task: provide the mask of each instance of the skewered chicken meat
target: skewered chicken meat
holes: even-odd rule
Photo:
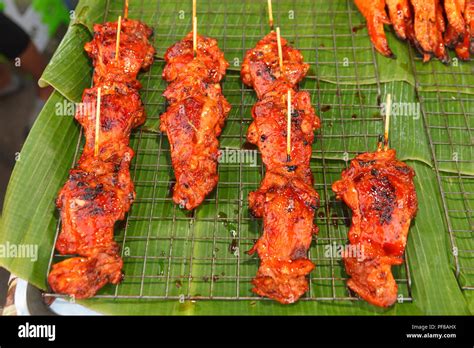
[[[396,302],[398,289],[397,285],[391,270],[391,266],[402,264],[411,220],[415,217],[417,209],[417,198],[413,178],[415,174],[413,170],[404,163],[396,159],[396,152],[392,149],[374,152],[361,154],[351,161],[350,167],[342,173],[342,179],[334,183],[332,188],[338,198],[343,200],[352,211],[352,223],[349,233],[349,241],[351,246],[358,249],[358,253],[345,252],[343,256],[346,270],[350,278],[347,283],[350,288],[368,302],[377,306],[388,307]]]
[[[121,25],[119,57],[115,57],[116,40],[118,28],[117,21],[94,26],[94,39],[85,45],[85,50],[93,60],[94,68],[94,87],[85,90],[83,94],[83,105],[94,106],[79,108],[74,118],[82,125],[86,139],[83,151],[76,167],[70,171],[69,179],[59,193],[57,204],[61,217],[61,230],[56,243],[56,248],[60,254],[69,256],[76,255],[53,265],[48,280],[53,291],[81,298],[91,297],[107,283],[118,284],[122,278],[122,262],[118,244],[114,241],[113,234],[114,224],[124,218],[135,198],[134,186],[130,176],[130,162],[135,152],[128,146],[131,130],[145,122],[145,113],[138,91],[141,86],[136,78],[139,71],[149,68],[153,61],[154,51],[148,40],[152,33],[151,29],[143,23],[125,18]],[[97,110],[98,88],[101,88],[100,115],[98,153],[95,155],[96,118]]]
[[[258,253],[261,261],[257,275],[253,282],[255,293],[272,298],[284,304],[292,303],[298,300],[308,289],[307,274],[315,267],[307,256],[313,234],[318,231],[313,221],[315,211],[319,206],[319,197],[313,187],[313,177],[309,165],[312,151],[311,146],[314,139],[314,130],[320,127],[319,119],[312,108],[309,93],[297,91],[297,85],[304,77],[309,67],[304,61],[300,52],[288,46],[286,40],[282,39],[283,71],[280,69],[276,35],[273,31],[257,43],[256,47],[247,52],[241,72],[243,82],[254,88],[259,98],[252,111],[253,121],[248,130],[247,137],[249,142],[258,145],[266,168],[266,173],[259,189],[249,194],[249,206],[252,214],[257,217],[263,217],[264,231],[261,237],[249,253]],[[287,154],[287,120],[288,90],[291,94],[291,152]]]
[[[192,32],[182,40],[170,47],[165,54],[166,65],[163,74],[163,78],[170,83],[164,94],[170,104],[167,110],[161,117],[160,129],[167,134],[171,148],[171,157],[176,179],[173,191],[173,201],[182,207],[191,210],[200,205],[205,198],[214,188],[218,181],[217,164],[219,156],[219,145],[218,138],[222,130],[226,118],[230,110],[230,105],[222,94],[219,82],[224,77],[228,64],[222,52],[218,47],[216,40],[197,35],[197,51],[195,57],[193,50]]]

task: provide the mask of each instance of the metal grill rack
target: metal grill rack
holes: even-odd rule
[[[219,167],[220,180],[217,188],[198,209],[190,213],[183,211],[172,202],[170,191],[173,178],[167,137],[141,128],[132,134],[131,145],[136,152],[131,169],[138,197],[124,222],[116,226],[116,241],[121,245],[126,277],[120,285],[104,287],[97,298],[143,298],[177,300],[262,300],[251,292],[251,281],[258,269],[258,258],[246,254],[260,235],[262,228],[261,220],[249,217],[247,194],[258,187],[263,174],[263,167],[259,156],[256,166],[246,163],[221,163]],[[315,187],[321,197],[321,207],[316,214],[316,222],[320,230],[309,251],[309,257],[317,266],[310,276],[310,289],[301,300],[359,300],[345,287],[347,276],[340,258],[329,251],[331,246],[346,245],[350,214],[344,204],[335,200],[331,185],[357,153],[374,150],[378,135],[383,128],[383,118],[379,112],[384,87],[378,75],[376,53],[367,37],[358,36],[355,29],[361,24],[358,13],[350,0],[331,1],[331,10],[321,10],[319,5],[323,0],[299,0],[286,7],[274,0],[274,20],[282,27],[282,35],[303,53],[311,69],[301,88],[310,92],[313,103],[322,121],[322,128],[317,133],[311,165],[315,176]],[[459,131],[469,136],[472,145],[472,101],[461,93],[421,92],[423,73],[416,70],[417,63],[412,65],[418,84],[416,88],[428,134],[452,243],[457,248],[456,267],[459,277],[473,270],[472,264],[465,261],[473,253],[472,222],[472,194],[474,190],[474,179],[461,173],[473,157],[459,158],[448,175],[444,170],[449,158],[444,157],[446,148],[458,149]],[[268,32],[265,3],[248,0],[237,2],[224,0],[225,8],[203,0],[198,8],[199,32],[217,39],[232,67],[224,81],[224,94],[233,107],[221,138],[221,148],[252,150],[246,142],[246,131],[251,119],[250,111],[256,99],[253,91],[243,86],[238,73],[243,54]],[[186,0],[130,1],[130,17],[142,20],[155,28],[154,44],[161,57],[168,46],[179,40],[190,30],[190,5]],[[167,108],[161,95],[167,84],[160,78],[164,63],[158,61],[150,71],[140,76],[143,86],[142,95],[148,114],[147,128],[156,126],[160,114]],[[393,269],[399,288],[400,300],[412,301],[411,280],[408,264],[409,255],[405,255],[406,263]],[[115,20],[122,10],[122,2],[108,1],[104,13],[105,20]],[[458,113],[433,108],[442,106],[441,101],[452,102],[452,94],[462,110]],[[292,9],[296,16],[312,17],[311,26],[288,18]],[[452,141],[448,144],[436,140],[437,131],[448,131]],[[463,201],[462,210],[451,208],[451,199]],[[337,83],[327,83],[315,78],[330,75]],[[370,73],[373,84],[364,84],[360,75],[367,77]],[[172,25],[159,22],[163,17],[173,18]],[[309,46],[302,41],[310,37],[314,38]],[[349,126],[359,129],[356,133],[346,131]],[[53,263],[65,257],[54,254]],[[465,289],[472,288],[472,282],[461,285]],[[459,153],[467,157],[469,153],[462,148]],[[310,9],[305,13],[297,12],[300,8]],[[350,67],[345,66],[344,57],[350,61]],[[82,146],[79,138],[78,152]]]
[[[474,96],[460,92],[461,88],[470,87],[463,79],[465,72],[458,72],[453,68],[448,72],[444,71],[434,64],[428,68],[424,67],[420,68],[420,64],[413,64],[417,95],[420,102],[423,119],[429,142],[438,183],[441,194],[444,216],[448,229],[451,246],[451,251],[457,278],[462,290],[474,290],[474,218],[473,214],[474,200],[474,175],[469,173],[474,173]],[[428,73],[434,76],[434,83],[430,84],[434,91],[421,91],[427,85],[423,80]],[[455,87],[457,92],[443,92],[444,87]],[[410,51],[413,61],[420,60]],[[448,135],[448,141],[442,135]]]

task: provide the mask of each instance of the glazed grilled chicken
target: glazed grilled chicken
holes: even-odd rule
[[[369,35],[374,46],[380,53],[388,57],[394,57],[392,52],[388,46],[384,30],[384,23],[393,25],[395,32],[400,39],[409,41],[423,56],[424,61],[428,61],[433,56],[445,63],[449,63],[449,55],[446,47],[454,49],[459,58],[468,60],[474,48],[472,43],[473,33],[471,29],[473,26],[474,0],[354,0],[355,4],[366,19]]]
[[[464,37],[466,26],[463,15],[466,5],[465,0],[444,0],[444,4],[446,16],[450,26],[451,26],[459,37]]]
[[[376,49],[385,56],[390,57],[395,57],[388,45],[384,29],[384,24],[389,24],[390,22],[385,10],[385,0],[354,0],[356,5],[363,16],[366,18],[369,35]]]
[[[288,46],[286,40],[282,40],[284,67],[282,74],[279,67],[276,34],[272,32],[257,43],[256,47],[247,52],[242,68],[241,75],[245,84],[254,87],[260,100],[255,105],[252,110],[253,122],[248,129],[247,138],[249,142],[255,144],[259,147],[266,170],[265,176],[258,190],[249,194],[249,208],[254,217],[263,217],[264,233],[249,253],[258,253],[261,263],[256,277],[252,282],[254,286],[253,291],[259,295],[269,297],[283,304],[296,302],[308,289],[307,275],[315,267],[307,257],[313,234],[317,232],[317,227],[313,223],[315,210],[319,207],[319,197],[313,186],[313,176],[310,169],[311,148],[314,138],[314,130],[320,127],[319,119],[311,106],[309,93],[297,91],[297,83],[303,79],[308,69],[308,65],[304,63],[300,52]],[[290,91],[292,98],[291,131],[291,153],[287,156],[287,92]]]
[[[386,0],[390,21],[393,25],[396,33],[399,38],[406,39],[410,36],[406,33],[410,31],[411,20],[412,16],[411,11],[409,4],[409,0]]]
[[[182,40],[170,47],[165,54],[166,65],[163,74],[163,79],[170,83],[164,94],[170,104],[167,110],[161,117],[160,129],[167,134],[171,148],[171,158],[176,180],[173,191],[173,200],[183,208],[191,210],[200,205],[205,198],[214,188],[218,182],[217,165],[219,154],[219,146],[218,137],[222,130],[226,118],[230,110],[230,105],[223,96],[219,83],[224,76],[228,64],[215,39],[197,36],[197,54],[194,58],[192,32]]]
[[[139,71],[150,67],[155,51],[147,40],[153,31],[144,24],[133,20],[126,19],[122,21],[121,33],[120,58],[115,61],[115,43],[117,32],[117,23],[112,22],[94,26],[95,34],[93,40],[85,45],[85,49],[93,60],[95,68],[93,80],[94,87],[83,91],[83,107],[78,108],[75,117],[83,128],[85,137],[85,147],[76,167],[70,171],[69,179],[61,190],[57,199],[57,204],[61,217],[61,230],[56,243],[56,248],[60,254],[68,256],[79,255],[54,264],[48,278],[49,283],[53,291],[74,296],[79,299],[94,296],[98,290],[108,283],[117,284],[122,280],[122,262],[119,252],[119,247],[114,240],[114,224],[124,218],[135,198],[134,188],[129,169],[134,152],[129,146],[129,139],[132,129],[142,124],[145,120],[145,113],[138,91],[140,84],[136,78]],[[95,120],[98,88],[101,87],[99,153],[95,155]]]
[[[154,59],[155,50],[148,40],[152,33],[152,29],[140,21],[124,19],[121,24],[121,28],[119,48],[119,59],[117,60],[115,56],[116,52],[116,37],[118,22],[111,22],[104,24],[94,24],[94,36],[92,40],[85,44],[85,49],[92,61],[94,67],[93,82],[95,86],[116,82],[122,82],[126,84],[133,83],[138,90],[137,83],[138,83],[137,76],[140,71],[149,69]]]
[[[347,250],[343,256],[347,274],[350,278],[347,284],[352,290],[369,303],[382,307],[388,307],[396,302],[398,288],[390,267],[402,263],[411,220],[415,217],[417,209],[417,198],[413,181],[414,171],[404,163],[397,160],[395,149],[388,150],[361,154],[351,161],[350,167],[342,173],[342,179],[334,183],[332,188],[338,198],[343,200],[352,211],[352,223],[349,233],[350,247],[358,249],[357,253]]]
[[[284,94],[288,88],[294,88],[305,76],[309,68],[308,64],[304,63],[301,52],[291,47],[284,38],[281,38],[283,65],[283,72],[280,70],[278,53],[274,54],[277,49],[277,36],[275,32],[271,32],[258,42],[257,46],[247,52],[245,58],[241,71],[242,81],[247,85],[252,87],[255,91],[259,100],[276,86],[286,83],[288,86],[286,90],[281,90]]]
[[[411,0],[414,10],[414,29],[415,35],[424,53],[428,54],[432,54],[440,60],[446,63],[449,59],[446,49],[443,43],[442,33],[438,15],[439,0]]]

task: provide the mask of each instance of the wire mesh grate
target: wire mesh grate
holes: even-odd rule
[[[143,84],[142,96],[148,115],[147,127],[136,130],[131,137],[131,146],[136,152],[131,169],[137,197],[125,221],[116,225],[116,240],[121,246],[125,277],[122,284],[105,286],[96,298],[142,298],[184,300],[258,300],[262,299],[251,292],[251,281],[258,268],[259,259],[246,253],[261,235],[262,220],[252,218],[248,211],[247,195],[259,186],[264,169],[259,155],[255,163],[221,163],[219,167],[219,184],[199,208],[192,212],[183,211],[172,202],[171,191],[173,178],[167,135],[146,131],[158,122],[159,116],[167,107],[161,95],[167,84],[160,78],[164,63],[158,60],[150,71],[140,76]],[[334,250],[347,243],[347,234],[350,223],[350,213],[343,203],[336,201],[331,186],[355,154],[375,150],[378,135],[383,127],[383,118],[380,114],[381,86],[374,51],[368,39],[355,34],[354,27],[360,24],[360,19],[355,20],[356,10],[350,0],[330,2],[330,10],[320,10],[319,1],[305,1],[291,4],[274,1],[274,19],[282,28],[282,35],[301,51],[311,67],[308,77],[301,85],[301,89],[308,91],[323,123],[317,134],[311,164],[315,179],[315,187],[321,197],[321,207],[316,213],[316,222],[320,230],[309,251],[309,257],[317,266],[309,277],[310,288],[301,300],[360,300],[344,285],[347,278],[341,259]],[[223,92],[233,107],[220,140],[222,149],[254,150],[246,141],[246,130],[251,121],[251,109],[256,100],[254,91],[243,86],[238,73],[243,54],[268,32],[265,2],[242,1],[234,2],[225,0],[225,6],[216,8],[212,1],[200,1],[198,31],[217,39],[232,67],[223,84]],[[129,17],[142,20],[154,28],[154,44],[160,57],[171,44],[182,38],[190,29],[190,3],[183,1],[138,1],[130,1]],[[399,287],[399,299],[412,301],[410,274],[407,255],[404,264],[393,269]],[[122,2],[108,1],[104,13],[105,20],[114,20],[122,11]],[[327,83],[314,77],[332,74],[337,83]],[[309,25],[289,18],[293,10],[295,16],[307,16]],[[361,75],[374,79],[376,84],[364,84]],[[159,18],[172,17],[171,24],[163,24]],[[349,57],[353,63],[348,68],[341,57]],[[53,253],[53,263],[65,257]],[[308,37],[314,37],[310,46],[304,41]],[[348,133],[349,125],[358,132]],[[81,146],[79,138],[78,153]]]
[[[473,214],[474,198],[474,100],[470,94],[461,93],[462,88],[473,88],[462,79],[466,74],[450,69],[449,73],[439,71],[434,63],[429,69],[413,63],[413,70],[416,82],[417,93],[421,104],[422,113],[430,147],[438,184],[441,194],[444,216],[449,234],[451,246],[451,252],[457,278],[462,290],[474,290],[474,218]],[[433,91],[420,91],[426,84],[422,76],[427,74],[431,74],[434,78],[431,84]],[[458,88],[456,92],[444,92],[446,86]]]

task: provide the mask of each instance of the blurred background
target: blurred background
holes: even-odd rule
[[[11,173],[30,128],[52,90],[47,88],[43,89],[38,88],[37,80],[58,46],[67,29],[72,10],[77,6],[77,0],[0,0],[0,113],[2,120],[2,125],[0,129],[0,212],[2,208],[6,190]],[[8,272],[0,268],[0,315],[3,311],[7,293],[9,277]]]

